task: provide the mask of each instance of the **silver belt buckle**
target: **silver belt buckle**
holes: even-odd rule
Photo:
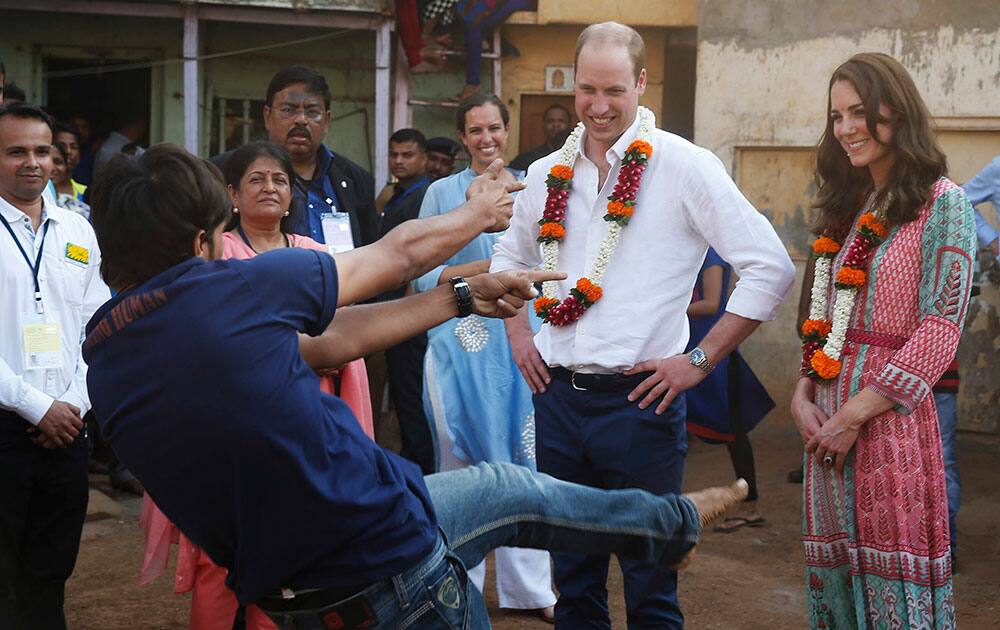
[[[579,386],[575,383],[575,376],[576,376],[578,372],[574,371],[571,374],[571,385],[575,390],[580,391],[587,391],[587,389]]]

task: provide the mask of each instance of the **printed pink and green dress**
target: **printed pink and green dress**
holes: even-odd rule
[[[832,629],[942,629],[955,627],[945,479],[939,429],[931,388],[950,363],[956,351],[968,306],[976,239],[973,212],[963,190],[944,177],[933,185],[932,200],[919,211],[918,219],[892,229],[872,257],[868,284],[859,289],[843,351],[841,373],[836,379],[816,385],[816,404],[831,417],[849,398],[866,387],[897,403],[894,408],[869,420],[861,430],[842,476],[807,453],[804,480],[804,539],[810,628]],[[850,243],[845,243],[830,275],[835,277]],[[832,318],[834,299],[831,285],[828,317]]]

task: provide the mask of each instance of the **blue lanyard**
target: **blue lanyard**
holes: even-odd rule
[[[40,266],[45,240],[49,226],[49,219],[47,219],[43,225],[43,231],[42,240],[33,265],[30,258],[13,231],[10,225],[4,217],[0,214],[0,220],[7,230],[28,266],[32,272],[34,284],[34,296],[36,313],[40,314],[44,313],[38,277],[39,276]]]
[[[429,183],[428,177],[424,177],[410,187],[404,190],[404,192],[398,197],[391,198],[383,212],[383,214],[388,212],[394,208],[413,192],[421,188]]]

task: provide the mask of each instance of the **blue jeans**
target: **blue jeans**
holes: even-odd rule
[[[687,445],[685,396],[679,396],[662,415],[655,415],[655,404],[643,410],[627,399],[628,391],[611,392],[581,391],[558,379],[553,379],[546,392],[534,396],[536,418],[537,460],[539,470],[564,480],[607,489],[637,488],[658,494],[680,493]],[[606,586],[610,556],[593,548],[582,554],[553,553],[554,574],[559,596],[555,611],[556,629],[611,628]],[[624,578],[624,592],[629,626],[647,628],[683,628],[683,617],[676,595],[677,574],[659,563],[650,563],[638,558],[619,558]]]
[[[425,477],[443,536],[432,553],[412,568],[388,580],[373,585],[363,592],[378,620],[377,629],[490,629],[489,617],[479,591],[469,582],[464,567],[478,565],[492,549],[502,546],[526,547],[578,553],[618,553],[655,566],[675,563],[697,543],[700,533],[697,510],[690,501],[677,495],[658,496],[639,490],[604,491],[566,482],[510,463],[487,463]],[[270,616],[282,629],[319,630],[327,628],[322,620],[325,608]]]
[[[956,437],[957,429],[957,393],[941,393],[935,392],[934,397],[940,429],[946,482],[946,490],[948,505],[950,540],[952,554],[956,551],[957,533],[956,524],[957,516],[960,506],[960,481],[957,457]]]

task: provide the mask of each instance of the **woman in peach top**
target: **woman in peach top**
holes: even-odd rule
[[[295,209],[291,207],[293,167],[283,147],[271,142],[252,142],[233,153],[226,165],[225,177],[233,202],[233,216],[223,237],[223,258],[247,259],[274,249],[295,247],[328,251],[325,246],[308,237],[290,233],[284,228]],[[226,570],[214,564],[206,554],[184,537],[146,495],[140,522],[146,530],[146,551],[140,577],[141,585],[150,582],[164,570],[171,542],[180,542],[180,552],[175,580],[175,593],[192,592],[190,630],[230,630],[239,605],[235,595],[225,584]],[[373,437],[373,421],[367,376],[363,359],[358,359],[337,370],[321,372],[320,390],[341,397],[350,407],[368,436]],[[250,630],[273,630],[276,626],[252,604],[246,611],[246,627]]]

